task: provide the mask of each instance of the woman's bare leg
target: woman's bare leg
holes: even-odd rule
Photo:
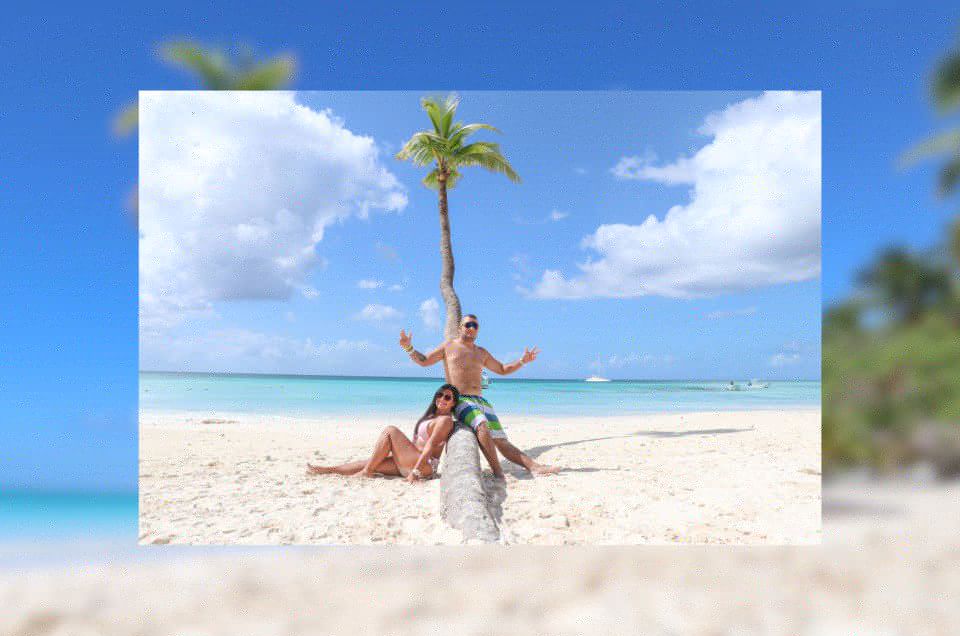
[[[420,455],[420,451],[396,426],[389,426],[382,432],[375,445],[373,453],[369,460],[350,462],[334,466],[319,466],[307,464],[308,472],[312,474],[336,474],[348,476],[357,475],[368,477],[378,474],[393,476],[405,476],[415,464]],[[426,466],[424,472],[429,475],[430,467]]]
[[[374,470],[375,473],[390,476],[402,476],[401,472],[398,468],[395,461],[391,456],[382,461]]]
[[[394,465],[398,470],[399,474],[404,475],[409,471],[419,458],[420,452],[401,430],[394,426],[388,426],[381,435],[373,454],[359,474],[363,476],[371,476],[378,472],[381,462],[390,456],[394,461]]]
[[[392,430],[400,430],[391,426],[384,430],[379,437],[376,443],[371,457],[367,460],[351,462],[335,466],[315,466],[308,464],[308,472],[315,474],[338,474],[347,476],[354,475],[371,476],[380,471],[379,468],[392,453],[392,445],[391,436]],[[396,474],[388,471],[396,470],[395,464],[385,465],[386,474]]]
[[[373,453],[364,466],[357,474],[361,476],[369,477],[374,475],[379,464],[391,454],[391,444],[390,435],[391,429],[397,428],[390,426],[383,430],[375,445]]]
[[[323,466],[307,464],[308,473],[313,474],[336,474],[348,476],[353,475],[361,471],[367,462],[365,461],[356,461],[334,466]]]

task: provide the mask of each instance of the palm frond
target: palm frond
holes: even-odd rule
[[[499,145],[491,142],[476,142],[462,148],[456,155],[455,164],[459,166],[477,166],[505,176],[515,183],[519,183],[521,179],[510,164],[499,151]]]
[[[939,195],[944,197],[952,193],[960,182],[960,153],[949,160],[948,162],[941,170],[938,177],[938,191]]]
[[[206,88],[217,90],[229,90],[231,82],[232,70],[226,57],[219,52],[206,50],[190,42],[175,42],[162,47],[161,54],[164,59],[171,63],[182,66],[198,74]]]
[[[445,154],[447,146],[446,141],[435,134],[427,131],[421,131],[414,134],[404,145],[396,155],[396,159],[405,160],[409,159],[417,166],[425,166],[438,159]]]
[[[139,114],[138,102],[134,102],[124,107],[116,116],[113,121],[113,128],[114,132],[117,136],[124,137],[130,134],[138,128]]]
[[[466,125],[455,125],[452,133],[450,137],[451,146],[454,148],[462,144],[465,139],[479,130],[487,130],[500,133],[500,130],[490,125],[481,123],[475,123]]]
[[[447,188],[453,188],[457,185],[461,178],[462,174],[456,168],[452,168],[449,172],[447,179]]]
[[[901,166],[906,166],[914,164],[924,158],[949,152],[957,152],[960,148],[960,127],[934,136],[916,145],[901,156],[900,161]]]
[[[238,75],[232,88],[236,90],[276,90],[286,85],[292,80],[296,67],[296,60],[291,56],[281,56],[267,62],[256,64],[250,69]]]
[[[450,95],[445,98],[433,97],[434,98],[426,97],[421,99],[421,106],[427,113],[434,127],[434,132],[438,135],[445,138],[449,136],[449,132],[450,124],[459,104],[459,98],[455,95]]]
[[[439,172],[436,168],[426,175],[422,181],[423,185],[431,189],[435,190],[439,189],[439,183],[438,178]],[[462,176],[460,172],[454,169],[449,172],[446,182],[448,190],[454,188],[457,184]]]
[[[161,49],[161,55],[166,61],[183,67],[197,74],[204,88],[215,90],[274,90],[283,87],[292,80],[296,65],[295,59],[288,55],[283,55],[267,61],[258,63],[254,61],[252,51],[242,52],[239,57],[240,63],[235,65],[223,52],[204,48],[188,41],[170,43]]]
[[[939,109],[944,112],[949,112],[960,106],[960,51],[954,51],[941,61],[935,73],[932,89],[934,99]]]

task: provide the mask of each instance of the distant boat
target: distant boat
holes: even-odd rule
[[[745,385],[747,389],[763,389],[769,387],[769,383],[762,382],[757,379],[752,379]]]
[[[485,389],[490,386],[491,380],[486,371],[482,371],[481,376],[481,388]]]
[[[740,391],[741,387],[731,380],[727,385],[723,386],[725,390],[734,391]]]
[[[609,379],[597,376],[591,376],[587,378],[584,380],[587,382],[610,382],[610,380]]]

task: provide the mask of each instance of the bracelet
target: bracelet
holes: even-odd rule
[[[409,347],[403,347],[403,348],[408,354],[412,353],[415,349],[411,344]]]
[[[411,474],[418,478],[422,478],[423,476],[421,472],[418,468],[415,468],[411,470]]]

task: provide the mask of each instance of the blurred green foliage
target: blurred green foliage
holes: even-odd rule
[[[284,54],[262,61],[257,59],[252,49],[242,46],[234,56],[219,50],[203,46],[188,40],[170,42],[161,46],[159,52],[160,58],[169,64],[186,69],[199,80],[200,88],[206,90],[275,90],[283,88],[292,81],[296,68],[296,60],[292,55]],[[125,106],[113,121],[114,133],[124,136],[134,132],[138,125],[138,106],[136,102]]]
[[[859,289],[853,298],[830,307],[824,314],[822,365],[823,395],[823,458],[825,472],[834,472],[845,467],[866,466],[886,471],[902,468],[921,460],[932,464],[942,476],[960,474],[960,221],[954,220],[937,250],[918,254],[899,248],[886,248],[858,276]],[[947,155],[936,180],[940,196],[954,194],[960,184],[960,127],[937,134],[908,152],[904,159],[910,163],[925,157]],[[955,46],[938,64],[931,82],[932,101],[939,112],[949,115],[960,111],[960,46]]]

